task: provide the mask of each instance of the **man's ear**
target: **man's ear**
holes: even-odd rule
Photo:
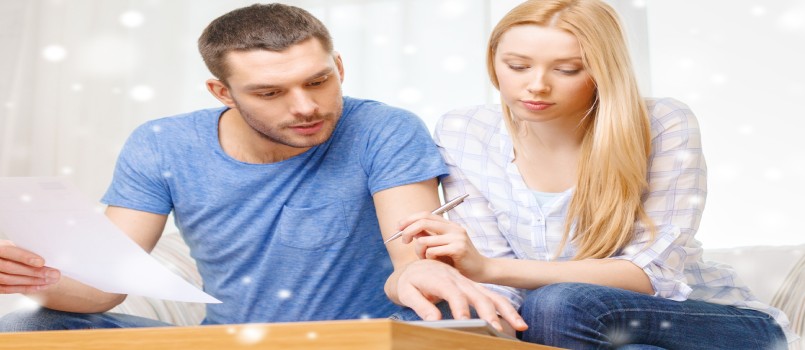
[[[342,59],[339,53],[334,51],[333,53],[333,57],[337,67],[337,69],[339,73],[340,80],[343,84],[344,78],[344,71]]]
[[[221,81],[217,79],[208,79],[206,82],[206,86],[209,92],[217,99],[225,105],[230,108],[236,108],[235,102],[230,93],[230,91],[226,84]]]

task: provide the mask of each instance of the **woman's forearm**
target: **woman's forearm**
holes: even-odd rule
[[[591,259],[575,261],[545,261],[518,259],[489,259],[488,264],[478,282],[509,286],[519,288],[534,289],[550,284],[566,282],[580,282],[619,288],[646,294],[654,294],[653,288],[648,277],[644,271],[628,260],[612,259]]]

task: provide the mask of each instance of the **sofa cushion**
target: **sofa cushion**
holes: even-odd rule
[[[796,246],[756,246],[725,249],[705,250],[704,255],[705,260],[711,260],[731,266],[742,280],[759,299],[783,311],[789,318],[791,330],[801,336],[805,333],[805,244]],[[802,344],[796,344],[793,348],[797,348]]]
[[[181,302],[143,297],[141,296],[129,295],[126,300],[110,311],[150,318],[181,326],[199,325],[205,315],[205,304]],[[195,262],[190,256],[189,249],[178,232],[164,233],[151,255],[172,271],[197,287],[202,288],[202,281],[197,269]]]

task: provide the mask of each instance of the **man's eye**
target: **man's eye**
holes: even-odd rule
[[[311,82],[307,85],[315,87],[318,86],[319,86],[325,83],[329,78],[329,76],[325,76],[325,77],[319,79]]]
[[[276,96],[280,93],[277,91],[270,91],[268,92],[264,92],[259,94],[260,97],[267,98],[271,98]]]

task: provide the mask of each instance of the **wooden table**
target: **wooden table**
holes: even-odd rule
[[[466,332],[417,326],[386,319],[369,320],[254,324],[182,327],[114,329],[9,333],[0,334],[0,349],[80,349],[85,350],[104,349],[127,350],[158,349],[187,350],[257,349],[471,349],[551,349],[555,348]]]

